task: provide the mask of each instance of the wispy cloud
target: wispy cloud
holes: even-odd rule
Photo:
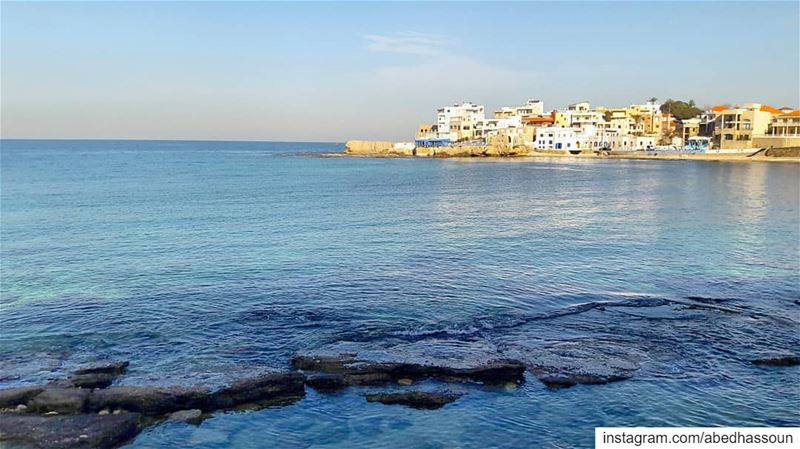
[[[371,51],[409,54],[427,56],[439,55],[446,44],[446,39],[440,35],[412,32],[404,32],[387,35],[370,34],[363,37],[367,42],[367,49]]]

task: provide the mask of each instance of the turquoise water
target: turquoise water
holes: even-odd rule
[[[72,368],[99,359],[130,359],[131,371],[123,383],[217,381],[258,366],[287,368],[291,353],[344,341],[367,343],[394,341],[434,345],[487,344],[523,356],[539,348],[568,343],[589,359],[624,358],[640,367],[632,379],[606,385],[587,385],[551,390],[532,377],[516,390],[500,390],[471,385],[446,385],[467,395],[442,409],[430,412],[366,403],[361,396],[372,388],[355,388],[323,396],[310,389],[306,398],[290,406],[247,413],[219,413],[198,427],[172,424],[149,428],[129,448],[236,447],[570,448],[593,447],[594,426],[800,425],[800,369],[754,367],[747,360],[765,353],[796,351],[800,343],[800,164],[540,159],[525,161],[390,159],[320,157],[321,152],[340,150],[342,144],[106,141],[3,141],[1,145],[0,248],[2,311],[0,318],[0,387],[39,382],[63,376]],[[668,299],[670,306],[598,307],[579,313],[563,313],[580,304],[626,302],[633,298]],[[432,381],[421,388],[443,388]]]

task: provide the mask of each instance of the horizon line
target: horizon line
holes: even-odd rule
[[[202,139],[180,138],[87,138],[59,138],[11,137],[0,137],[0,141],[9,141],[13,140],[22,141],[135,141],[158,142],[229,142],[252,143],[309,143],[332,144],[343,144],[347,141],[334,141],[302,140],[267,140],[257,139],[253,140],[237,139]]]

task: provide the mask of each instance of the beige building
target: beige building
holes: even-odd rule
[[[420,124],[417,131],[415,135],[415,139],[422,139],[435,138],[436,136],[437,126],[433,124]]]
[[[690,138],[698,136],[700,132],[700,124],[701,120],[698,118],[693,118],[680,121],[677,125],[677,132],[683,143],[687,143]]]
[[[795,110],[788,113],[773,116],[766,135],[754,137],[754,146],[760,148],[777,148],[795,146],[800,146],[800,110]]]
[[[781,111],[771,107],[758,104],[747,104],[741,107],[722,110],[718,112],[715,121],[715,127],[713,144],[714,148],[722,150],[756,148],[756,144],[753,140],[755,136],[762,137],[766,135],[773,118],[773,114],[780,115]]]

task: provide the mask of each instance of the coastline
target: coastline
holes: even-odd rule
[[[650,160],[698,161],[715,162],[737,162],[741,163],[760,162],[777,162],[800,163],[800,147],[793,147],[782,149],[764,149],[750,153],[692,153],[624,152],[582,152],[575,154],[563,151],[536,151],[521,147],[508,148],[490,145],[484,146],[458,146],[427,148],[399,147],[392,142],[380,141],[347,141],[342,153],[333,153],[326,156],[409,158],[480,158],[505,159],[556,158],[595,159]]]

